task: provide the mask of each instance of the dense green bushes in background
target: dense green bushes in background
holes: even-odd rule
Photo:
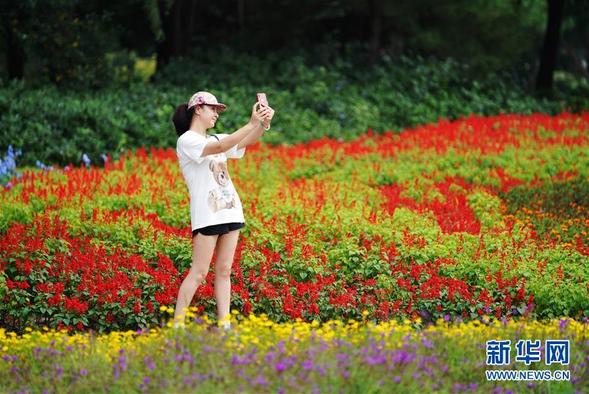
[[[555,113],[565,109],[577,110],[589,108],[589,85],[585,82],[561,76],[561,96],[551,100],[537,99],[525,93],[525,83],[510,76],[493,74],[482,80],[470,80],[467,67],[451,60],[442,61],[415,57],[385,58],[376,66],[368,68],[350,61],[340,60],[329,66],[312,64],[308,57],[303,56],[257,58],[221,49],[171,63],[151,84],[135,83],[93,92],[60,91],[54,85],[30,90],[20,83],[0,87],[0,147],[4,153],[9,145],[23,149],[18,165],[32,165],[38,160],[46,164],[79,164],[85,152],[94,164],[102,164],[102,154],[108,153],[115,158],[124,150],[139,146],[175,146],[176,135],[170,120],[176,105],[187,100],[196,90],[209,90],[229,106],[214,131],[230,133],[246,122],[258,91],[266,91],[271,104],[277,111],[272,129],[263,139],[270,144],[299,143],[324,136],[349,139],[371,128],[378,132],[436,121],[440,118],[452,119],[472,113],[481,114],[545,112]]]

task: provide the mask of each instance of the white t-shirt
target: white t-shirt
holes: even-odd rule
[[[242,204],[229,175],[227,164],[227,158],[233,158],[238,159],[244,156],[245,148],[238,150],[236,145],[224,153],[200,157],[207,143],[218,141],[211,135],[205,137],[194,131],[188,130],[177,139],[177,155],[183,175],[189,190],[190,200],[191,226],[193,230],[212,225],[234,222],[245,223]],[[228,137],[228,134],[216,134],[221,139]]]

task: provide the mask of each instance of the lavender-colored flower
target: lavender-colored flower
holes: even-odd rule
[[[401,364],[407,364],[411,363],[414,359],[415,358],[415,354],[413,353],[409,353],[404,350],[398,350],[393,352],[391,359],[392,363]]]
[[[258,375],[252,382],[253,384],[258,385],[267,386],[268,384],[268,380],[262,375]]]
[[[336,359],[339,361],[347,361],[349,359],[349,355],[344,353],[340,353],[336,354]]]
[[[348,379],[350,375],[349,371],[348,371],[344,369],[343,371],[342,369],[341,375],[344,379]]]
[[[444,320],[445,322],[449,322],[451,319],[450,315],[449,314],[445,314],[444,316]]]
[[[278,372],[282,372],[287,369],[287,365],[284,362],[280,361],[275,365],[275,370]]]
[[[265,355],[264,360],[267,364],[268,363],[272,361],[276,358],[276,354],[273,352],[269,352]]]
[[[474,382],[470,384],[470,390],[474,392],[475,391],[476,391],[478,387],[477,383],[474,383]]]
[[[559,325],[560,330],[563,331],[567,326],[569,322],[569,320],[565,318],[566,319],[561,319]]]
[[[82,160],[87,167],[89,166],[91,162],[89,158],[85,152],[82,157]]]
[[[3,358],[3,359],[5,362],[9,362],[11,359],[12,358],[8,355],[4,355]]]
[[[434,345],[432,344],[434,343],[429,340],[425,338],[423,338],[422,341],[422,343],[424,347],[429,349],[433,349]]]
[[[152,371],[155,369],[155,365],[151,359],[151,358],[147,356],[145,357],[144,358],[144,362],[148,369]]]
[[[317,368],[317,372],[318,372],[320,376],[324,376],[326,371],[324,367],[320,365],[318,365]]]
[[[125,356],[122,356],[118,358],[118,365],[122,371],[125,371],[127,367],[127,360]]]
[[[55,368],[57,377],[60,378],[63,376],[63,369],[60,364],[55,364]]]
[[[310,371],[313,369],[313,361],[309,359],[308,360],[304,360],[302,363],[302,366],[305,370]]]
[[[147,385],[150,383],[151,379],[148,377],[144,377],[143,382],[146,386]]]
[[[386,363],[387,360],[385,356],[381,354],[378,354],[376,355],[365,357],[365,360],[368,365],[378,365]]]
[[[85,376],[88,375],[88,371],[85,369],[81,369],[79,373],[81,376]]]

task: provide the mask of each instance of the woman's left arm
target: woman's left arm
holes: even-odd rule
[[[264,132],[265,131],[262,125],[259,125],[253,130],[249,133],[238,143],[237,150],[244,148],[258,140]]]

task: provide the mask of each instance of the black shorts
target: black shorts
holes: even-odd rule
[[[199,232],[205,235],[211,236],[214,235],[223,235],[228,233],[228,232],[236,230],[245,227],[245,223],[232,222],[234,223],[227,223],[209,226],[200,228],[192,231],[192,237],[196,236]]]

